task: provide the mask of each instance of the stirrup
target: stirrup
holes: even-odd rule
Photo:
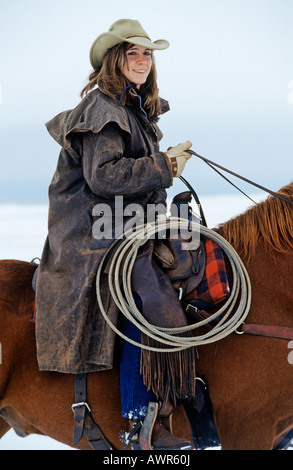
[[[163,403],[159,411],[159,404],[151,401],[148,406],[147,413],[140,432],[138,441],[139,447],[135,449],[133,445],[133,450],[188,450],[192,448],[192,444],[183,438],[178,438],[173,436],[171,426],[171,415],[172,411],[168,409],[168,402]],[[159,425],[159,429],[162,425],[163,433],[158,430],[154,431],[157,421]],[[156,433],[156,438],[154,434],[154,433]],[[167,438],[167,441],[163,440]]]
[[[153,402],[149,402],[146,415],[144,421],[138,421],[129,432],[122,431],[120,435],[120,440],[125,443],[124,448],[126,449],[130,443],[130,445],[132,450],[153,450],[151,443],[152,432],[157,416],[159,407],[158,403]]]
[[[153,450],[153,448],[151,444],[151,440],[153,428],[158,414],[158,410],[159,406],[158,403],[154,402],[149,402],[146,415],[143,423],[141,429],[139,436],[139,445],[141,450]]]
[[[159,404],[155,402],[149,402],[145,418],[143,422],[139,421],[132,428],[129,433],[124,433],[122,438],[125,443],[125,449],[130,444],[132,450],[147,450],[149,451],[161,449],[164,450],[166,446],[160,447],[152,447],[152,437],[154,426],[157,420],[158,416]],[[179,439],[174,437],[171,432],[170,425],[165,422],[168,417],[161,417],[162,424],[168,433],[169,432],[171,435],[171,445],[166,447],[166,449],[171,450],[188,450],[192,448],[192,446],[190,442],[183,439]]]
[[[120,439],[124,444],[124,450],[130,445],[132,450],[153,450],[151,442],[152,437],[152,433],[155,422],[157,418],[159,406],[158,403],[153,402],[149,402],[146,414],[144,421],[137,421],[129,432],[122,431],[120,435]]]

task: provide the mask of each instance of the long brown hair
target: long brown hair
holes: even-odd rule
[[[122,42],[108,50],[104,58],[102,66],[100,70],[94,70],[89,76],[89,82],[83,89],[81,93],[81,97],[88,94],[96,85],[104,93],[109,96],[118,104],[120,96],[127,86],[131,85],[131,82],[123,75],[122,71],[126,58],[126,50],[134,45],[124,42]],[[144,109],[147,114],[149,119],[154,121],[158,120],[158,116],[160,113],[160,105],[159,92],[157,84],[157,74],[154,59],[152,56],[152,66],[145,84],[141,85],[140,90],[145,96]],[[124,93],[122,99],[124,105],[127,101],[128,93]],[[132,93],[136,93],[135,88],[131,88]]]

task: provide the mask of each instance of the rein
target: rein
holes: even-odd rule
[[[227,178],[214,168],[214,166],[250,184],[260,189],[285,202],[291,204],[289,205],[293,205],[293,201],[280,194],[273,191],[258,184],[222,166],[202,156],[191,150],[188,150],[187,152],[201,159],[231,184],[235,187],[235,185],[227,179]],[[242,192],[239,188],[236,189],[240,190]]]

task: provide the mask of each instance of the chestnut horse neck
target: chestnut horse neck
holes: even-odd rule
[[[278,199],[273,195],[268,197],[266,200],[250,208],[245,212],[235,218],[230,220],[219,227],[219,232],[228,242],[232,244],[241,257],[245,259],[249,262],[254,256],[259,241],[263,240],[268,248],[272,251],[284,254],[293,249],[293,208],[287,201],[293,201],[293,182],[283,188],[277,193],[283,197]],[[293,328],[268,325],[250,324],[243,324],[241,328],[240,334],[248,334],[289,340],[293,340]]]
[[[280,253],[284,253],[293,248],[293,207],[286,202],[273,196],[269,196],[266,200],[250,208],[245,212],[219,226],[219,233],[230,243],[231,243],[240,256],[249,261],[255,253],[258,242],[262,239],[269,248]],[[282,189],[277,193],[293,201],[293,181]]]

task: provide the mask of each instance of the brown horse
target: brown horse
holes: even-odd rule
[[[214,419],[223,449],[273,449],[293,427],[293,366],[288,359],[290,351],[287,340],[233,333],[218,343],[199,347],[197,370],[207,380],[214,411]],[[38,371],[37,367],[34,324],[31,320],[34,297],[31,282],[35,267],[29,263],[13,260],[1,260],[0,265],[0,340],[2,354],[0,368],[0,438],[12,427],[21,436],[40,432],[72,447],[73,416],[71,406],[74,400],[72,375]],[[252,306],[246,322],[293,327],[293,207],[286,203],[270,196],[267,200],[251,208],[243,214],[220,226],[219,233],[231,243],[242,257],[248,271],[252,285]],[[119,439],[120,430],[127,428],[127,420],[120,417],[119,380],[119,368],[115,366],[113,370],[88,374],[88,402],[95,420],[116,449],[124,449]],[[176,435],[190,438],[190,428],[183,409],[179,408],[175,414],[174,427]],[[293,183],[281,189],[280,193],[293,201]],[[78,445],[78,449],[90,449],[88,442],[83,438]]]

